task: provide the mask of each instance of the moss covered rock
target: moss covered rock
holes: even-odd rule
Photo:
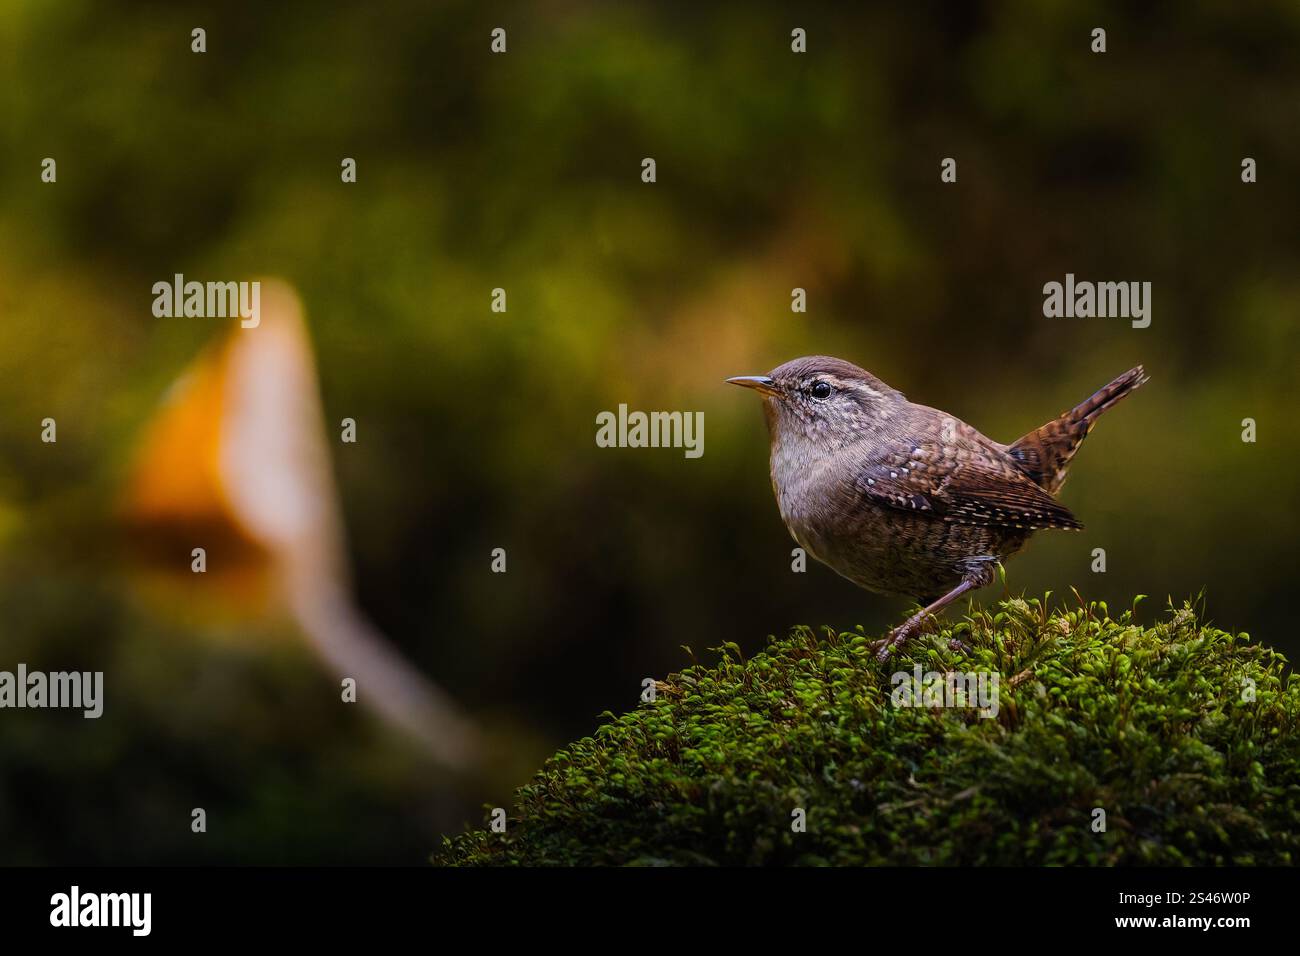
[[[715,667],[693,666],[658,684],[656,700],[606,722],[595,733],[556,753],[518,796],[505,833],[476,830],[446,842],[437,860],[458,865],[741,864],[1285,864],[1300,860],[1300,685],[1277,652],[1202,623],[1191,606],[1172,609],[1156,625],[1138,626],[1131,610],[1113,619],[1101,603],[1049,614],[1043,602],[1015,599],[943,627],[881,665],[863,633],[824,634],[800,627],[748,661],[729,643]],[[929,673],[984,675],[986,691],[997,680],[996,699],[973,700],[949,693],[954,684]],[[935,706],[902,706],[919,671]]]

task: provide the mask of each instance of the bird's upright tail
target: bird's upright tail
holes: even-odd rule
[[[1049,493],[1055,494],[1064,483],[1069,464],[1079,446],[1102,414],[1149,380],[1140,364],[1121,375],[1087,399],[1058,418],[1032,431],[1007,447],[1008,452],[1026,474]]]

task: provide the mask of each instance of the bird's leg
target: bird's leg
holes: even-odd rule
[[[984,587],[991,583],[994,577],[991,561],[981,561],[977,564],[973,564],[961,582],[950,591],[913,615],[895,629],[884,639],[872,646],[877,650],[877,659],[881,661],[887,660],[891,650],[907,641],[920,627],[928,617],[939,612],[966,592]]]
[[[899,646],[912,637],[929,616],[938,612],[966,592],[977,586],[967,577],[953,589],[912,616],[896,628],[885,638],[877,643],[877,659],[881,661],[887,660],[893,648]]]

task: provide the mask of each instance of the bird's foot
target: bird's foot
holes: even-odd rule
[[[889,658],[893,649],[901,645],[914,635],[919,628],[922,619],[914,616],[893,630],[883,639],[872,644],[871,649],[875,651],[877,660],[883,662]]]

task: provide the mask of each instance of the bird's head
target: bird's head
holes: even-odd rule
[[[843,360],[827,356],[809,356],[788,361],[765,375],[728,378],[729,383],[753,389],[763,397],[765,413],[774,441],[804,439],[828,448],[838,448],[879,427],[905,399],[901,394],[861,368]]]

